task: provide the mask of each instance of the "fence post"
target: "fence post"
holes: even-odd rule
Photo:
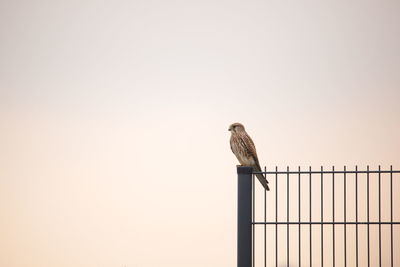
[[[251,267],[252,261],[252,168],[244,166],[237,166],[238,182],[238,197],[237,240],[237,267]]]

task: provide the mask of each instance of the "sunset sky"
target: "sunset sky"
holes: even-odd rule
[[[236,265],[236,159],[230,150],[228,126],[235,121],[243,123],[256,145],[261,165],[270,168],[336,166],[382,167],[400,169],[400,49],[400,1],[187,1],[98,1],[2,0],[0,7],[0,267],[220,267]],[[395,235],[400,239],[400,230],[397,226]],[[400,252],[395,258],[400,265]]]

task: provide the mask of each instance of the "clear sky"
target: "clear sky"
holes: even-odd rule
[[[0,7],[0,266],[15,267],[73,267],[234,266],[236,261],[236,159],[230,151],[228,125],[234,122],[242,122],[256,144],[261,164],[268,167],[327,166],[379,166],[400,168],[399,152],[400,76],[400,1],[159,1],[98,1],[2,0]]]

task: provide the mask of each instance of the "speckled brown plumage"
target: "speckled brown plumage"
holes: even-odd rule
[[[252,140],[245,130],[244,126],[239,123],[234,123],[228,128],[231,133],[230,144],[232,151],[237,158],[241,165],[248,166],[252,167],[254,171],[261,171],[261,168],[258,159],[255,146]],[[256,174],[256,176],[265,189],[269,191],[268,181],[266,179],[262,174]]]

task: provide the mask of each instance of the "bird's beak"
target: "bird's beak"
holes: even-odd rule
[[[229,128],[228,131],[231,131],[231,128]]]

